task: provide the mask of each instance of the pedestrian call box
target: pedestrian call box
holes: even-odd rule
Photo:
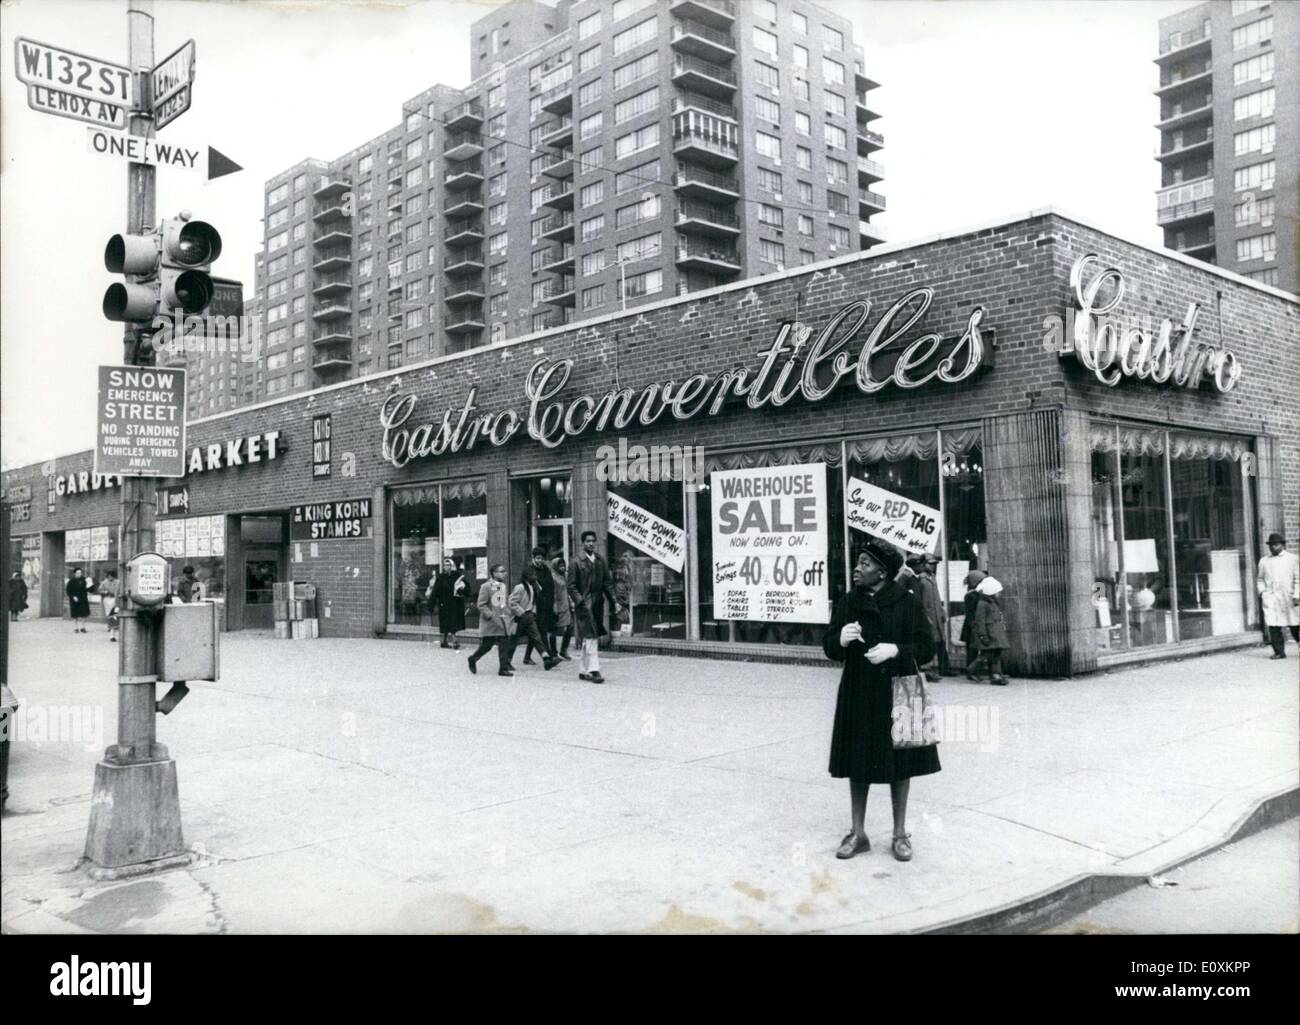
[[[217,605],[211,602],[198,602],[193,604],[175,603],[163,605],[157,648],[157,674],[160,682],[192,681],[196,680],[217,681],[219,668],[219,639]]]
[[[128,598],[140,605],[151,607],[161,605],[170,592],[170,565],[163,556],[155,552],[144,552],[135,556],[127,562],[125,570],[125,593]]]

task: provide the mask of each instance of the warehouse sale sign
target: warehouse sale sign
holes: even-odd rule
[[[847,523],[850,527],[890,543],[903,552],[910,555],[930,554],[937,552],[940,535],[941,511],[850,476],[845,506]]]
[[[710,479],[713,527],[712,534],[713,613],[716,619],[777,622],[826,623],[830,620],[827,568],[828,547],[827,468],[823,462],[788,466],[712,472]]]

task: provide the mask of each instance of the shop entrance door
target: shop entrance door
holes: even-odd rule
[[[547,548],[549,560],[562,555],[566,564],[572,559],[574,546],[571,495],[571,478],[567,475],[561,476],[557,475],[535,479],[530,482],[529,506],[530,518],[530,543],[532,547],[541,546]]]
[[[241,532],[243,552],[243,576],[244,596],[243,627],[255,629],[271,629],[274,623],[274,584],[288,579],[284,538],[284,517],[280,515],[264,516],[244,516],[241,520]]]

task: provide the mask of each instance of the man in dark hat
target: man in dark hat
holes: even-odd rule
[[[1271,554],[1258,560],[1257,591],[1261,598],[1265,624],[1273,650],[1272,659],[1285,658],[1285,639],[1282,627],[1287,627],[1295,640],[1300,644],[1300,561],[1295,554],[1286,550],[1284,536],[1274,531],[1268,538],[1267,543]]]
[[[899,581],[909,587],[922,602],[934,641],[937,664],[937,671],[927,666],[925,670],[927,679],[933,682],[949,674],[948,655],[946,645],[946,617],[943,600],[938,588],[935,568],[940,561],[937,555],[930,553],[913,557],[908,560],[915,578],[910,581]]]
[[[187,565],[183,567],[181,580],[177,583],[176,592],[181,602],[189,604],[192,600],[195,587],[197,583],[194,566]]]

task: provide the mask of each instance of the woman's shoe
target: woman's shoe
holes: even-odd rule
[[[440,648],[447,649],[451,647],[445,639],[440,643]]]
[[[1003,686],[1007,686],[1007,679],[1003,676],[999,674],[999,675],[993,677],[990,682],[994,685]]]
[[[910,842],[910,834],[904,834],[899,836],[894,836],[892,843],[892,852],[895,859],[901,862],[911,861],[913,855],[913,851]]]
[[[845,836],[836,852],[836,858],[843,860],[849,859],[860,853],[868,852],[870,848],[869,838],[863,837],[859,838],[855,832],[851,832]]]

